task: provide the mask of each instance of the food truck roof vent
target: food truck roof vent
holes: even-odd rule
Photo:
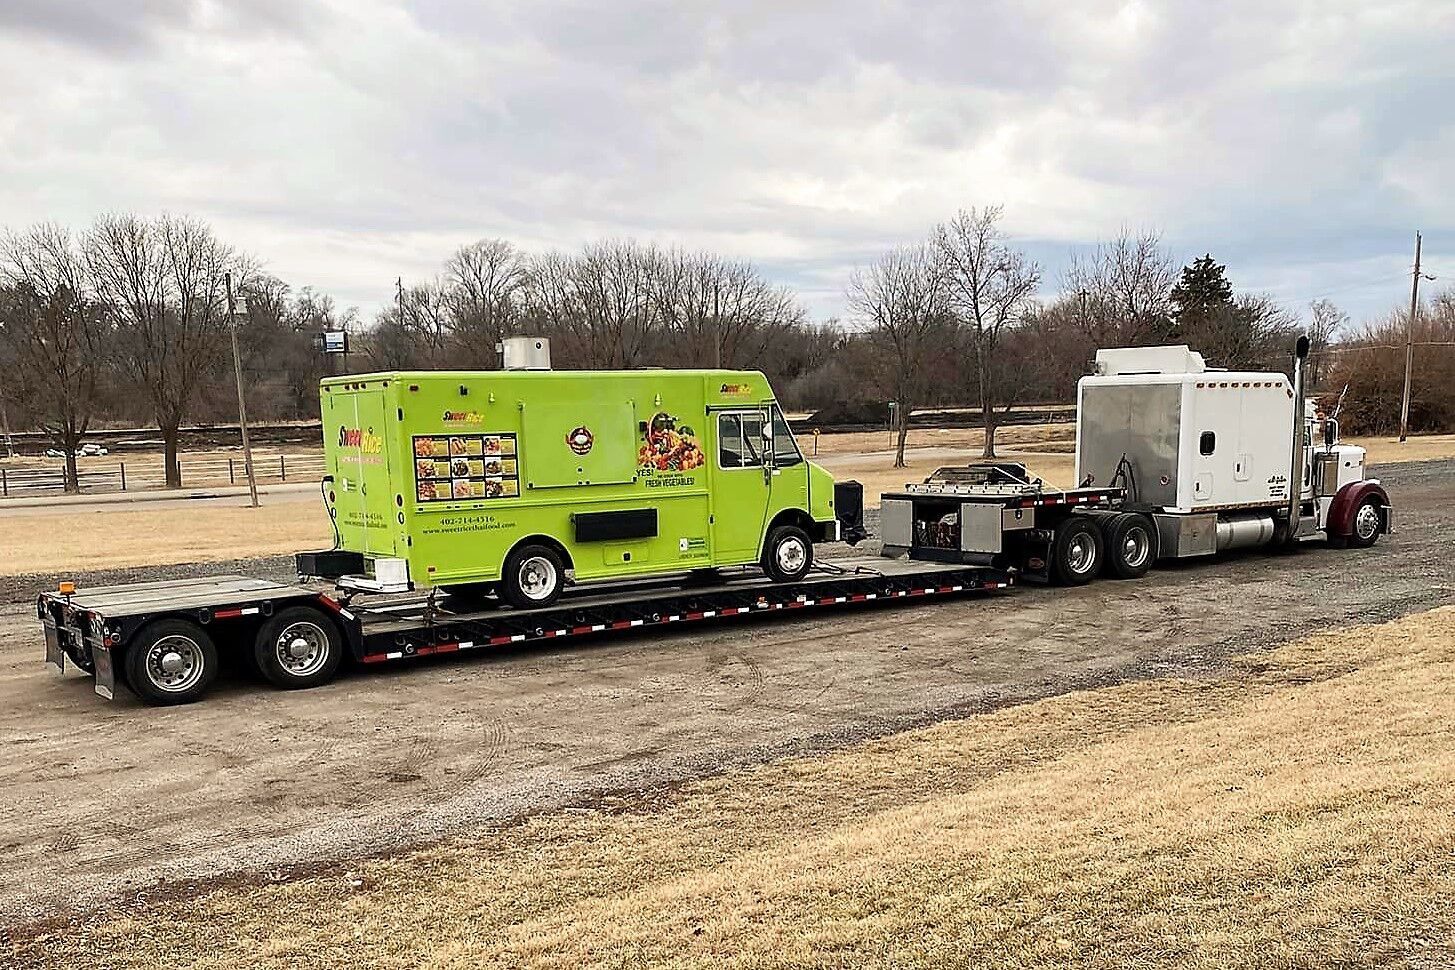
[[[501,365],[503,370],[519,370],[542,371],[551,370],[550,353],[550,342],[548,338],[521,336],[505,337],[496,349],[501,355]]]

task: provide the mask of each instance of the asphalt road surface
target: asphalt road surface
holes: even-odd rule
[[[1455,601],[1455,461],[1388,466],[1382,474],[1396,504],[1398,533],[1371,550],[1338,550],[1314,543],[1290,556],[1257,552],[1159,569],[1137,582],[1102,581],[1077,590],[1026,588],[907,607],[857,608],[785,620],[744,620],[671,633],[606,637],[569,646],[418,662],[352,673],[315,691],[280,693],[242,675],[220,683],[203,703],[182,708],[149,709],[122,691],[119,702],[105,703],[80,674],[57,675],[41,662],[43,647],[25,583],[0,585],[0,857],[0,929],[113,899],[155,892],[159,885],[248,871],[283,876],[296,867],[384,852],[559,806],[647,796],[661,786],[778,756],[817,751],[906,727],[1089,686],[1167,674],[1197,675],[1230,655],[1273,645],[1327,626],[1382,620]],[[264,573],[287,569],[284,560],[257,562]],[[162,576],[168,570],[145,570],[129,578]]]

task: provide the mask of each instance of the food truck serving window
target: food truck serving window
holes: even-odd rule
[[[744,412],[722,413],[718,419],[718,436],[719,466],[725,468],[756,467],[762,465],[763,429],[764,419],[761,412]]]

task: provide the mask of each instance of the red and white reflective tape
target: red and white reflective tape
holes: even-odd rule
[[[214,619],[228,619],[251,615],[258,615],[261,611],[261,607],[249,607],[222,609],[214,611],[213,615]]]
[[[882,598],[917,596],[960,592],[970,587],[959,584],[934,587],[914,588],[883,593],[853,594],[813,599],[804,596],[785,602],[760,602],[755,605],[659,616],[655,621],[636,619],[543,630],[536,637],[542,639],[638,627],[650,622],[663,624],[745,614],[755,611],[768,611],[876,600]],[[368,663],[463,650],[488,645],[492,646],[523,642],[533,638],[525,633],[494,637],[482,642],[468,641],[422,646],[405,651],[397,651],[363,656],[362,661]],[[1009,588],[1010,582],[983,582],[976,588],[988,590]]]

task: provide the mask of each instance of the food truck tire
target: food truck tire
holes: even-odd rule
[[[791,525],[781,525],[772,530],[764,547],[762,566],[767,575],[776,582],[793,582],[802,579],[813,566],[813,544],[807,533],[801,528]]]
[[[551,547],[541,544],[527,544],[516,547],[506,558],[499,587],[502,596],[510,605],[520,609],[538,608],[552,605],[560,597],[565,581],[565,570],[561,556]]]

